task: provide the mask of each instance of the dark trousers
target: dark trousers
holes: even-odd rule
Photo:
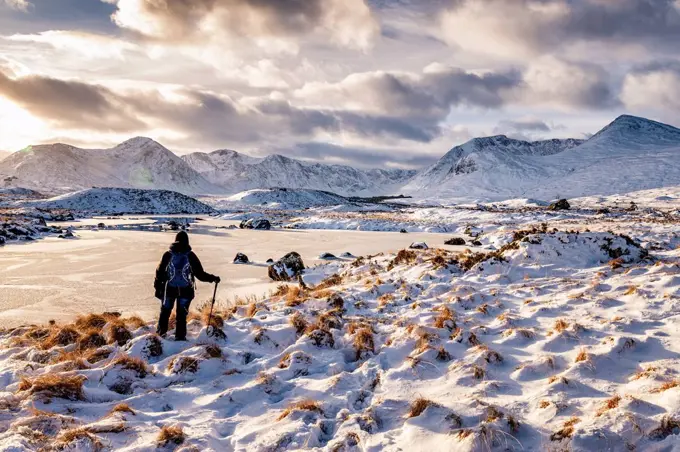
[[[175,340],[186,340],[186,329],[187,317],[192,299],[186,298],[169,296],[169,294],[162,303],[157,330],[158,335],[164,336],[167,333],[169,320],[174,306],[176,303],[176,317]]]

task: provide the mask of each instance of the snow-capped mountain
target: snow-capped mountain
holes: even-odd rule
[[[65,144],[57,144],[30,146],[22,151],[17,152],[0,162],[0,180],[6,180],[5,184],[44,191],[61,193],[98,186],[129,188],[147,188],[172,190],[184,193],[221,193],[221,189],[211,184],[189,166],[180,158],[152,139],[137,137],[124,142],[112,149],[83,149]]]
[[[264,158],[255,158],[230,150],[220,150],[210,153],[193,153],[182,157],[190,166],[212,183],[220,186],[233,193],[262,188],[282,187],[296,189],[308,189],[328,191],[342,195],[374,195],[393,194],[410,179],[415,175],[415,171],[374,169],[370,170],[362,170],[347,166],[303,162],[280,155],[270,155]]]
[[[453,149],[435,164],[426,169],[407,184],[403,191],[421,199],[436,199],[444,202],[467,200],[498,200],[524,197],[544,199],[594,195],[605,195],[680,184],[680,129],[646,119],[625,115],[620,117],[586,141],[572,139],[529,142],[513,140],[503,136],[475,139]]]
[[[487,172],[503,166],[509,174],[527,171],[534,172],[540,172],[541,168],[534,168],[526,157],[552,155],[580,145],[584,141],[574,139],[560,140],[556,139],[543,141],[530,142],[515,140],[502,135],[493,137],[475,138],[462,145],[455,147],[441,158],[438,162],[418,174],[407,186],[409,191],[414,191],[436,187],[460,176],[476,173],[481,177]]]

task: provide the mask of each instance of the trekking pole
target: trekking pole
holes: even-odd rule
[[[214,305],[216,300],[216,296],[217,288],[219,283],[215,283],[214,291],[212,299],[210,311],[208,320],[207,333],[209,337],[214,335],[215,331],[215,329],[212,324],[212,316]]]

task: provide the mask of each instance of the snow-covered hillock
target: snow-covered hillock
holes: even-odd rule
[[[273,188],[269,189],[259,189],[251,190],[239,193],[230,197],[226,200],[232,207],[239,206],[263,206],[274,209],[300,209],[310,207],[342,205],[350,202],[347,198],[333,193],[319,190],[278,188]]]
[[[206,336],[207,308],[197,301],[190,317],[188,343],[157,337],[150,322],[114,314],[82,316],[71,324],[23,327],[0,332],[0,449],[35,450],[46,447],[132,451],[179,446],[189,449],[269,451],[314,448],[331,450],[500,451],[517,450],[672,450],[680,438],[680,352],[676,319],[680,311],[679,250],[668,250],[648,260],[632,239],[608,233],[551,232],[540,230],[519,231],[496,255],[477,257],[472,251],[409,250],[324,264],[305,271],[304,286],[282,285],[269,296],[218,304],[212,326],[225,335]],[[520,279],[479,268],[496,258],[500,267],[511,266]]]
[[[97,214],[104,215],[133,214],[202,214],[214,212],[211,207],[195,199],[180,193],[164,190],[150,190],[115,188],[92,188],[55,197],[47,200],[25,203],[26,207],[36,207],[46,209],[68,209],[93,215]]]

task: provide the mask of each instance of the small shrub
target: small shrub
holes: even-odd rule
[[[565,422],[562,429],[551,434],[550,439],[551,441],[556,442],[562,441],[563,439],[572,437],[574,430],[574,425],[580,422],[580,419],[576,417],[572,417],[571,419]]]
[[[338,274],[334,274],[321,281],[318,285],[314,287],[314,290],[322,290],[342,284],[343,278]]]

